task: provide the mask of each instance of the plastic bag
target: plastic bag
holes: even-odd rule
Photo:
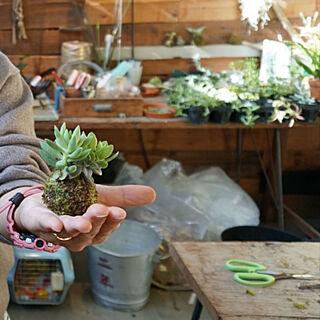
[[[155,229],[164,239],[180,241],[191,240],[204,240],[213,241],[220,240],[221,233],[228,228],[240,225],[259,225],[259,209],[250,197],[218,167],[213,167],[188,175],[184,171],[180,163],[172,160],[164,159],[144,174],[134,166],[126,165],[115,180],[116,184],[130,183],[145,184],[154,188],[157,193],[157,199],[153,204],[143,207],[127,208],[128,218],[137,220],[146,223]]]

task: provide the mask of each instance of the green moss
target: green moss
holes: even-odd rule
[[[82,174],[74,179],[59,180],[55,181],[49,177],[47,181],[44,186],[43,200],[47,207],[51,210],[58,215],[81,215],[86,212],[87,208],[92,204],[97,202],[97,191],[94,183],[88,181]]]

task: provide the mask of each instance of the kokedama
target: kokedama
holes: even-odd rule
[[[53,169],[44,186],[43,200],[49,209],[59,215],[82,215],[90,205],[97,202],[97,191],[92,176],[93,173],[100,175],[103,173],[101,169],[105,169],[110,161],[117,157],[118,152],[112,155],[114,149],[113,145],[109,145],[106,141],[98,142],[95,135],[92,131],[87,135],[77,126],[74,131],[67,129],[64,122],[59,131],[55,125],[54,130],[55,140],[46,139],[40,143],[41,148],[40,155]]]

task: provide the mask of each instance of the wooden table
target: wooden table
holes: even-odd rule
[[[241,259],[258,262],[273,270],[291,273],[310,273],[320,277],[320,243],[307,243],[303,242],[295,243],[273,242],[173,242],[170,246],[170,253],[200,301],[213,319],[231,320],[292,319],[320,319],[320,289],[299,289],[297,284],[312,284],[319,283],[320,279],[305,281],[289,279],[276,281],[273,285],[264,288],[258,287],[248,287],[240,284],[233,280],[233,274],[225,266],[225,262],[230,259]],[[293,303],[303,303],[307,309],[298,309]],[[255,295],[246,293],[247,289],[254,291]]]

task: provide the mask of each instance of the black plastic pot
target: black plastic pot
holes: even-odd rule
[[[211,110],[209,118],[209,122],[211,122],[221,124],[227,123],[229,121],[232,111],[232,106],[228,104],[226,105],[219,106],[217,107],[213,107]]]
[[[188,118],[191,123],[196,124],[203,124],[208,123],[209,117],[209,115],[204,116],[204,108],[202,107],[190,107],[188,110]]]
[[[272,107],[273,100],[270,98],[261,97],[260,99],[256,101],[257,104],[262,107]]]
[[[302,109],[302,111],[301,116],[306,120],[302,120],[305,122],[312,123],[316,120],[320,109],[320,105],[319,104],[311,105],[299,104],[299,108],[300,106]]]
[[[290,233],[267,227],[257,226],[239,226],[230,228],[223,231],[220,238],[224,241],[273,241],[288,242],[303,241],[307,239],[299,237]]]
[[[241,118],[241,117],[245,115],[245,113],[244,112],[240,112],[235,110],[233,110],[230,116],[230,122],[238,123],[242,123]]]
[[[260,106],[260,109],[255,112],[255,114],[259,115],[259,117],[256,122],[259,123],[267,123],[269,119],[274,112],[274,108],[272,106],[272,102],[270,106]]]

